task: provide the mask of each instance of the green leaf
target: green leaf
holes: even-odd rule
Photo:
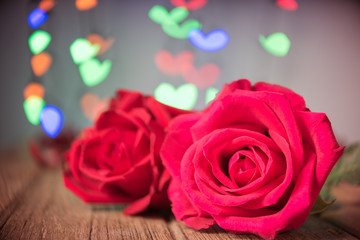
[[[335,200],[333,200],[329,202],[325,201],[321,196],[322,195],[319,195],[316,200],[311,210],[310,214],[317,214],[323,212],[325,210],[335,202]]]
[[[326,199],[330,199],[330,186],[335,185],[339,182],[342,181],[355,185],[360,185],[360,143],[355,143],[347,147],[346,146],[344,153],[332,170],[327,179],[322,190],[321,191],[321,195]]]

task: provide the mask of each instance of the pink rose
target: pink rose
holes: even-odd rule
[[[329,120],[325,114],[311,112],[307,109],[303,98],[290,90],[280,86],[257,82],[253,87],[248,80],[239,80],[225,86],[218,96],[204,112],[183,115],[174,119],[169,128],[169,132],[161,149],[161,154],[164,164],[173,177],[168,192],[176,219],[181,220],[191,227],[201,229],[216,224],[225,229],[234,233],[252,233],[265,238],[274,238],[277,233],[298,228],[306,219],[330,171],[343,152],[336,141]]]
[[[66,155],[67,166],[64,171],[64,182],[67,187],[86,202],[97,203],[131,203],[124,211],[127,214],[135,214],[146,210],[149,206],[159,208],[165,208],[169,207],[167,192],[170,176],[163,166],[159,155],[159,151],[165,135],[164,129],[172,118],[177,115],[186,112],[166,106],[156,101],[153,97],[145,96],[138,92],[119,90],[116,97],[110,102],[110,109],[102,113],[96,121],[94,126],[84,130],[81,136],[75,140]]]

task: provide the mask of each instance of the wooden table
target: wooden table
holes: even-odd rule
[[[8,150],[0,152],[0,239],[216,239],[261,239],[253,235],[236,235],[226,232],[218,227],[200,231],[196,231],[177,221],[169,213],[149,212],[139,216],[124,216],[120,207],[92,206],[84,203],[64,187],[60,169],[54,170],[37,167],[30,158],[25,147],[20,149]],[[360,187],[352,188],[347,185],[335,189],[340,196],[338,202],[320,216],[309,216],[305,223],[297,230],[290,231],[279,235],[276,239],[360,239]]]

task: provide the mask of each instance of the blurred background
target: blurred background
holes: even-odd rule
[[[29,122],[24,110],[24,102],[31,94],[24,98],[24,90],[32,83],[38,83],[37,87],[44,90],[43,96],[35,98],[35,106],[56,105],[64,115],[64,126],[70,126],[77,130],[90,125],[98,112],[106,106],[107,98],[113,96],[118,88],[132,89],[156,96],[160,100],[175,105],[180,103],[165,94],[172,92],[188,102],[184,108],[201,110],[214,93],[224,84],[240,78],[247,78],[253,83],[261,81],[283,85],[302,95],[312,111],[325,112],[331,121],[336,135],[340,143],[346,145],[360,140],[360,40],[360,1],[350,0],[301,0],[297,1],[253,0],[221,0],[195,1],[198,5],[188,11],[178,10],[178,26],[186,27],[186,20],[195,19],[202,29],[194,33],[193,38],[177,38],[181,31],[180,27],[169,30],[168,18],[176,15],[166,13],[187,1],[153,0],[101,0],[33,1],[18,1],[2,0],[0,4],[0,52],[1,85],[0,90],[1,108],[0,131],[0,148],[6,148],[43,131],[38,121],[35,125]],[[41,2],[43,11],[33,12]],[[202,47],[216,47],[205,52]]]

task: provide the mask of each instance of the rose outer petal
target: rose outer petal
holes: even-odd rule
[[[251,83],[249,80],[245,79],[241,79],[233,82],[229,84],[224,84],[224,85],[221,91],[217,94],[216,99],[217,100],[222,98],[232,93],[237,90],[243,90],[250,91],[251,89]]]
[[[83,201],[91,203],[113,203],[120,202],[125,203],[133,201],[134,199],[128,196],[118,195],[120,194],[114,193],[115,194],[111,195],[108,193],[103,193],[96,190],[93,190],[90,188],[85,187],[83,183],[79,183],[77,179],[70,173],[72,172],[65,172],[63,178],[64,183],[67,188],[68,188],[83,200]]]
[[[296,112],[295,115],[298,122],[299,126],[303,133],[303,138],[311,147],[315,152],[317,157],[316,172],[314,184],[316,184],[316,187],[321,189],[325,181],[331,170],[343,153],[345,147],[339,147],[333,132],[332,129],[331,124],[328,118],[324,113],[306,112]]]
[[[275,84],[271,84],[263,82],[259,82],[253,85],[252,90],[255,91],[263,91],[280,93],[284,94],[289,101],[293,109],[297,111],[303,111],[307,110],[307,108],[304,100],[302,96],[301,96],[289,89]]]
[[[199,119],[200,115],[196,113],[190,114],[181,115],[175,118],[172,122],[169,127],[170,131],[165,138],[162,146],[160,151],[160,155],[164,165],[166,167],[173,177],[180,181],[180,169],[181,159],[183,155],[187,149],[192,143],[191,134],[189,128]],[[177,130],[171,130],[175,128]]]
[[[157,121],[164,129],[167,128],[170,122],[174,117],[183,114],[187,114],[192,112],[190,111],[183,110],[176,108],[174,108],[159,102],[154,98],[152,97],[148,97],[145,101],[145,105],[151,112],[155,117]]]
[[[169,198],[172,203],[172,212],[174,213],[175,217],[178,221],[183,221],[189,226],[196,229],[205,229],[215,224],[214,220],[207,212],[203,211],[194,205],[183,190],[180,183],[174,178],[173,178],[170,183],[168,191]]]
[[[115,110],[115,111],[119,110],[127,112],[134,108],[139,107],[143,107],[143,96],[140,92],[136,91],[132,91],[121,89],[117,91],[116,96],[116,97],[111,100],[110,105],[110,110]]]
[[[257,96],[254,92],[240,90],[235,93],[222,98],[218,101],[214,102],[211,109],[208,109],[196,123],[191,127],[191,131],[194,141],[201,139],[204,136],[217,129],[226,128],[249,122],[255,125],[265,126],[268,129],[273,129],[282,134],[282,135],[286,135],[286,133],[283,124],[274,112],[272,108],[267,105],[261,98],[261,96]]]

